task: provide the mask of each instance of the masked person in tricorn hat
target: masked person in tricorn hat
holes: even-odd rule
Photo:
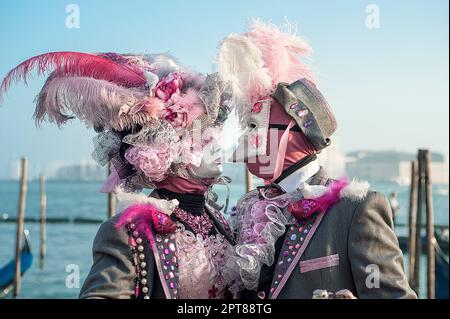
[[[408,284],[404,269],[404,259],[393,229],[392,216],[388,202],[382,194],[369,190],[368,182],[349,182],[345,179],[331,180],[317,162],[317,154],[331,144],[331,137],[337,127],[335,118],[326,100],[318,89],[312,71],[298,58],[310,53],[310,47],[300,38],[289,31],[283,32],[273,25],[267,25],[255,20],[245,34],[231,34],[221,44],[218,55],[219,75],[233,87],[233,98],[240,123],[245,131],[233,156],[235,161],[246,162],[248,170],[265,181],[265,185],[249,192],[240,199],[232,213],[232,222],[237,240],[235,264],[237,264],[232,290],[243,298],[311,298],[324,290],[340,298],[417,298]]]

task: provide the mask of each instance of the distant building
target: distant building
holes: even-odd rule
[[[107,169],[98,165],[92,164],[81,164],[79,165],[68,165],[59,167],[56,171],[55,179],[59,180],[74,181],[101,181],[106,179],[107,175]]]
[[[355,151],[347,153],[346,164],[347,173],[351,177],[356,177],[374,182],[394,182],[407,185],[410,181],[411,168],[411,162],[416,159],[416,154],[393,151]],[[431,178],[433,183],[438,184],[448,184],[448,165],[443,155],[438,153],[431,153]]]
[[[430,179],[433,184],[449,184],[449,176],[448,163],[444,162],[432,162],[430,166],[430,172],[431,174]],[[411,162],[405,161],[399,162],[399,177],[398,182],[401,184],[410,184],[411,178]]]

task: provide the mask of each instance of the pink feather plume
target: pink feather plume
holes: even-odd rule
[[[111,52],[106,52],[104,53],[97,53],[96,55],[100,57],[108,59],[120,65],[128,67],[141,69],[149,71],[155,71],[155,68],[150,65],[144,58],[144,55],[132,54],[122,54]]]
[[[22,80],[27,83],[28,76],[31,71],[36,68],[39,75],[49,72],[54,71],[57,76],[82,76],[105,80],[127,87],[138,87],[146,84],[146,80],[143,74],[143,70],[134,64],[119,64],[107,58],[93,54],[77,52],[51,52],[33,57],[23,62],[10,71],[3,80],[0,89],[0,97],[9,88],[12,83]]]
[[[311,47],[303,39],[291,32],[282,32],[277,26],[270,24],[266,24],[256,19],[253,21],[247,34],[252,41],[261,50],[265,66],[270,70],[273,85],[282,82],[291,83],[301,78],[305,78],[316,84],[314,75],[310,67],[304,63],[301,59],[310,55],[312,51]]]
[[[171,220],[170,216],[159,211],[152,204],[135,204],[128,207],[124,210],[115,226],[118,230],[130,223],[135,224],[137,232],[146,236],[149,241],[152,241],[153,235],[152,227],[158,234],[167,234],[175,232],[177,228],[177,223]]]
[[[328,209],[330,207],[336,203],[340,200],[340,194],[341,192],[349,183],[347,178],[343,178],[336,181],[332,182],[327,192],[321,196],[315,199],[314,199],[321,208],[322,211],[326,212]]]
[[[52,74],[47,80],[36,100],[35,120],[38,125],[45,120],[61,125],[69,119],[73,118],[72,114],[89,126],[93,126],[97,129],[110,128],[121,131],[135,124],[144,125],[156,118],[163,104],[158,99],[147,96],[144,91],[133,88],[126,88],[104,80],[99,80],[89,77],[58,77]]]
[[[288,211],[296,218],[300,220],[311,216],[319,211],[326,213],[330,207],[337,203],[340,199],[341,191],[349,184],[347,179],[343,178],[333,182],[325,193],[317,198],[311,199],[304,199],[294,202],[290,203],[288,207]]]

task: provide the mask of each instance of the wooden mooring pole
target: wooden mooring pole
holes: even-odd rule
[[[422,224],[423,193],[424,169],[424,162],[423,151],[419,149],[418,154],[418,168],[417,197],[417,210],[416,219],[415,242],[415,255],[414,266],[413,283],[412,287],[415,291],[417,295],[419,295],[420,287],[420,262],[422,250],[422,238],[421,234]]]
[[[14,283],[13,298],[17,298],[20,292],[21,270],[21,263],[20,259],[21,251],[21,241],[23,230],[25,211],[26,196],[27,186],[26,180],[27,176],[27,159],[22,157],[21,162],[21,170],[20,191],[18,209],[17,229],[16,236],[15,259],[15,272]]]
[[[409,283],[412,288],[414,285],[414,272],[416,253],[415,254],[416,236],[416,208],[417,194],[418,172],[417,161],[411,161],[411,181],[409,199],[408,231],[409,233],[408,241],[409,263]]]
[[[424,150],[423,153],[424,162],[425,180],[424,178],[425,186],[425,195],[426,217],[427,258],[427,299],[435,299],[435,244],[434,221],[434,216],[432,198],[432,185],[430,175],[431,156],[429,150]]]
[[[108,192],[108,218],[110,218],[114,216],[115,212],[115,197],[114,193],[110,192],[109,194]]]
[[[40,268],[44,268],[44,260],[46,252],[46,201],[45,180],[45,176],[41,175],[40,178],[40,192],[41,196],[40,200],[40,223],[41,227],[40,240]]]

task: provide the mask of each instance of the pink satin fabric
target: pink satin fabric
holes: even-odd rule
[[[310,143],[302,132],[289,131],[288,141],[283,167],[283,171],[307,156],[314,154],[317,152],[311,143]],[[270,135],[268,132],[268,142],[266,154],[270,159],[270,161],[264,160],[260,160],[259,156],[257,156],[253,163],[248,163],[247,166],[250,172],[260,178],[267,180],[271,180],[274,176],[273,171],[270,173],[261,173],[261,167],[271,165],[268,163],[276,163],[278,155],[278,147],[274,149],[277,151],[272,154],[269,154],[271,149],[270,144]],[[278,102],[272,99],[271,106],[271,110],[269,122],[271,124],[280,124],[288,126],[292,119]],[[284,132],[284,130],[278,130],[278,145],[279,145]]]
[[[194,179],[190,180],[185,179],[181,177],[174,176],[170,176],[161,182],[155,183],[157,189],[163,188],[168,190],[174,192],[182,194],[204,194],[207,190],[208,186]]]

